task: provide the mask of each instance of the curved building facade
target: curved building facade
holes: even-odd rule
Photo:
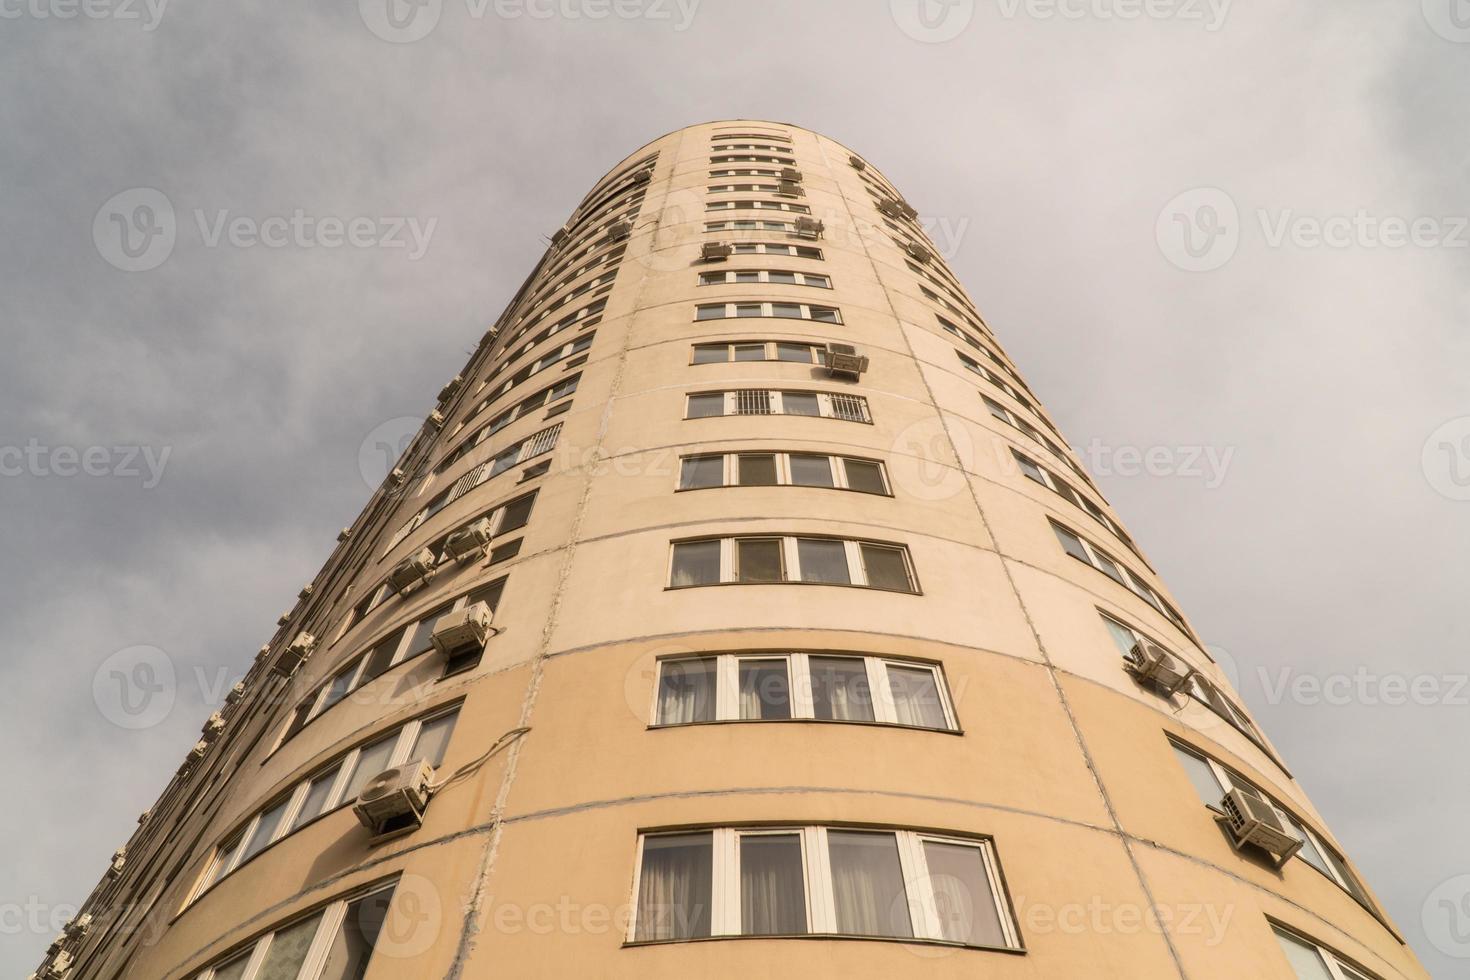
[[[1425,973],[958,283],[899,190],[848,147],[793,125],[740,120],[695,126],[659,138],[617,165],[588,194],[308,588],[50,954],[40,974],[115,980],[389,980],[400,977],[648,977],[1411,978]]]

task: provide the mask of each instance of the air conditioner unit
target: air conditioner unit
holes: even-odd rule
[[[899,199],[898,204],[904,217],[912,220],[918,218],[918,212],[907,202]]]
[[[824,352],[824,359],[829,375],[849,377],[854,380],[859,380],[863,372],[867,370],[869,363],[868,357],[859,353],[852,345],[837,343],[828,343]]]
[[[821,238],[826,227],[822,221],[806,216],[796,218],[795,225],[795,232],[798,237],[815,240]]]
[[[932,254],[929,249],[916,242],[908,242],[905,246],[905,250],[908,255],[924,265],[932,260]]]
[[[865,170],[867,165],[866,165],[865,161],[854,155],[849,155],[849,162],[852,167],[860,172]]]
[[[350,538],[351,534],[351,528],[342,528],[337,537],[338,542],[344,542]]]
[[[428,581],[434,573],[435,560],[433,552],[427,548],[423,548],[396,566],[388,576],[387,583],[392,590],[401,595]]]
[[[226,722],[223,716],[219,711],[211,714],[202,729],[202,733],[206,739],[212,739],[221,734],[225,727]]]
[[[790,182],[801,182],[803,179],[803,172],[797,169],[788,167],[784,167],[780,172],[780,180]]]
[[[783,180],[778,185],[777,194],[781,196],[792,197],[797,197],[804,196],[805,193],[800,184],[793,181]]]
[[[442,388],[438,394],[437,401],[443,403],[455,396],[461,388],[463,384],[463,380],[462,376],[457,374]]]
[[[127,855],[127,848],[124,846],[119,848],[115,851],[107,872],[107,877],[115,877],[122,872],[126,863]]]
[[[622,240],[629,237],[633,229],[631,222],[624,220],[619,220],[614,222],[607,227],[606,232],[606,236],[609,240],[616,241]]]
[[[68,940],[68,934],[64,931],[56,936],[48,946],[47,951],[47,956],[54,956],[60,952],[63,946]]]
[[[152,810],[150,809],[142,812],[137,819],[137,822],[139,826],[146,824],[152,815]]]
[[[192,761],[202,760],[207,753],[209,748],[209,742],[203,739],[199,739],[191,749],[188,758]]]
[[[257,664],[265,660],[269,655],[271,648],[269,644],[263,644],[258,651],[255,660]]]
[[[1239,789],[1232,789],[1221,801],[1222,819],[1230,830],[1234,846],[1239,850],[1248,844],[1258,847],[1272,855],[1278,868],[1283,865],[1304,845],[1302,840],[1271,804],[1257,796]]]
[[[702,245],[701,252],[701,258],[705,261],[716,261],[725,260],[733,254],[734,250],[732,244],[721,242],[707,242]]]
[[[480,554],[491,539],[491,521],[487,518],[481,518],[449,536],[445,545],[445,552],[456,561]]]
[[[445,415],[437,409],[432,411],[427,418],[427,421],[430,426],[436,429],[442,428],[445,423]]]
[[[903,216],[903,210],[896,200],[884,199],[878,203],[878,210],[884,215],[889,217],[898,218]]]
[[[641,169],[633,174],[632,178],[635,184],[644,184],[651,181],[652,172],[648,169]]]
[[[90,930],[93,920],[93,915],[90,913],[82,913],[66,925],[65,930],[72,935],[83,936]]]
[[[243,681],[236,683],[226,695],[226,704],[231,705],[238,703],[243,697],[246,691],[246,687]]]
[[[303,601],[310,598],[314,592],[314,586],[311,584],[307,584],[302,588],[298,594],[298,599]]]
[[[47,976],[61,980],[69,975],[74,960],[70,953],[64,951],[56,954],[47,969]]]
[[[311,634],[303,632],[296,636],[277,657],[270,667],[272,672],[284,677],[291,677],[310,655],[316,644],[316,638]]]
[[[553,246],[559,246],[565,241],[569,234],[568,228],[564,225],[551,235],[551,242]]]
[[[277,622],[277,626],[283,626],[290,622],[291,616],[291,611],[287,611],[279,616]]]
[[[1161,646],[1146,640],[1140,640],[1131,649],[1125,661],[1126,668],[1141,682],[1150,684],[1168,695],[1172,695],[1183,689],[1195,671]]]
[[[483,647],[492,633],[493,614],[487,603],[478,602],[446,614],[437,621],[431,635],[431,641],[435,649],[441,653],[448,655],[471,646]]]
[[[394,467],[388,475],[388,480],[392,485],[397,486],[402,485],[407,478],[406,472],[402,468]]]
[[[431,783],[434,771],[427,761],[417,759],[387,770],[368,781],[361,790],[353,809],[359,820],[372,834],[373,844],[412,831],[421,826],[423,814],[432,795]]]

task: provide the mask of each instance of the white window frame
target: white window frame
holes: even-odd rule
[[[801,417],[815,417],[873,424],[867,397],[840,392],[792,389],[788,390],[749,388],[720,391],[701,391],[688,393],[686,397],[686,419],[713,417],[780,415],[792,414]],[[688,414],[689,398],[700,395],[724,395],[724,401],[721,416],[692,416]],[[815,396],[819,413],[815,416],[808,416],[803,413],[789,413],[785,412],[784,395],[790,394]],[[741,392],[763,393],[766,397],[769,411],[761,413],[743,413],[738,411]],[[851,404],[861,409],[862,419],[857,419],[838,412],[835,407],[837,398],[849,400]]]
[[[696,660],[716,660],[714,701],[716,722],[759,722],[765,719],[740,717],[739,670],[741,662],[761,660],[786,662],[792,719],[847,724],[878,724],[915,730],[957,733],[960,729],[943,666],[934,662],[838,651],[824,652],[741,651],[730,653],[710,653],[665,657],[656,663],[649,727],[669,728],[701,723],[660,722],[658,716],[659,698],[665,666]],[[816,718],[809,661],[812,657],[863,660],[873,701],[874,718],[871,722]],[[897,705],[888,676],[889,666],[927,670],[933,675],[945,721],[944,729],[899,723]]]
[[[707,222],[705,226],[705,233],[731,231],[771,231],[793,233],[795,229],[794,223],[759,219],[734,219],[726,221]],[[743,223],[749,227],[742,227]]]
[[[739,483],[738,460],[742,455],[774,456],[776,463],[776,485],[812,489],[840,489],[875,496],[893,496],[890,479],[884,461],[870,458],[818,452],[749,449],[723,453],[701,452],[681,456],[675,475],[675,492],[705,489],[731,488],[744,485]],[[718,457],[722,460],[721,483],[710,487],[683,487],[683,465],[686,460],[709,458]],[[833,482],[830,487],[794,482],[791,463],[792,456],[819,457],[827,460]],[[846,465],[848,461],[872,464],[877,467],[883,487],[882,493],[854,489],[850,486]]]
[[[698,588],[713,585],[755,585],[802,584],[865,588],[915,595],[921,594],[911,554],[905,544],[865,539],[848,539],[816,534],[747,534],[717,537],[698,537],[671,541],[666,576],[666,589]],[[735,543],[742,539],[779,540],[782,546],[783,569],[785,576],[781,581],[753,583],[739,581],[736,577]],[[720,578],[718,582],[701,585],[673,585],[674,557],[678,545],[716,541],[720,543]],[[849,581],[845,583],[807,581],[802,578],[799,553],[799,540],[839,541],[843,545]],[[863,545],[898,551],[902,556],[911,590],[906,591],[870,586],[861,551]]]
[[[831,277],[823,273],[805,273],[798,271],[788,270],[758,269],[756,270],[738,270],[706,271],[699,274],[698,285],[705,286],[727,284],[749,285],[749,282],[742,282],[737,278],[741,274],[754,273],[757,277],[756,284],[773,284],[769,276],[774,273],[793,275],[796,281],[792,283],[777,282],[778,285],[794,285],[828,289],[832,288]]]
[[[802,340],[751,340],[747,341],[734,340],[725,342],[713,341],[692,343],[690,366],[697,366],[707,364],[736,363],[758,363],[767,362],[823,365],[825,344]],[[811,351],[811,361],[796,361],[777,357],[777,344],[809,347]],[[759,361],[738,361],[733,357],[734,348],[760,345],[765,344],[764,357]],[[694,360],[696,348],[722,347],[726,348],[726,359],[722,361],[706,361],[702,362]]]
[[[806,303],[788,303],[784,301],[753,301],[699,304],[696,310],[695,322],[708,322],[713,320],[734,319],[797,319],[834,325],[845,325],[840,308]],[[773,312],[775,305],[796,306],[800,309],[800,317],[778,316]],[[737,307],[760,306],[761,310],[759,317],[746,317],[737,315]],[[723,307],[723,316],[699,316],[702,311]],[[834,318],[829,319],[812,315],[815,310],[831,313]]]
[[[735,211],[776,211],[806,215],[810,215],[811,211],[809,206],[783,201],[749,200],[726,200],[722,201],[709,201],[706,205],[706,212]]]
[[[1302,944],[1315,950],[1334,980],[1376,980],[1376,976],[1346,962],[1328,947],[1323,946],[1305,935],[1274,920],[1269,920],[1273,932],[1278,936],[1286,935]]]
[[[641,945],[666,940],[636,941],[638,904],[645,842],[650,838],[672,834],[711,833],[712,842],[710,938],[763,938],[742,932],[741,911],[740,840],[746,836],[797,835],[802,843],[804,888],[809,935],[830,938],[887,939],[900,942],[933,942],[953,946],[966,945],[944,939],[923,844],[932,842],[971,848],[980,853],[1005,946],[965,948],[1022,950],[1015,913],[1003,883],[993,839],[955,836],[887,827],[839,827],[795,824],[745,827],[690,828],[686,830],[639,833],[634,855],[633,897],[625,943]],[[868,832],[893,836],[897,847],[901,873],[908,901],[912,937],[880,937],[851,935],[837,932],[836,903],[830,865],[829,830]]]

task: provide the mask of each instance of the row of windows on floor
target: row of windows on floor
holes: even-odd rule
[[[1072,557],[1094,568],[1143,599],[1165,616],[1186,635],[1193,636],[1183,618],[1176,609],[1143,581],[1139,575],[1085,538],[1068,528],[1053,521],[1052,528],[1064,551]]]
[[[831,288],[831,278],[825,275],[777,270],[735,270],[731,271],[709,271],[700,273],[699,285],[736,284],[775,284],[800,285],[818,288]]]
[[[550,296],[570,286],[580,278],[606,266],[616,267],[626,253],[626,244],[615,243],[608,247],[607,241],[594,242],[589,258],[570,269],[563,275],[548,281],[537,289],[526,301],[527,308],[532,308],[546,300]],[[568,297],[575,294],[569,294],[559,300],[557,305],[563,305]]]
[[[807,205],[785,201],[775,201],[752,199],[709,201],[704,209],[708,212],[748,210],[757,210],[776,211],[806,215],[810,215],[812,209]]]
[[[991,840],[908,831],[796,825],[788,828],[721,828],[639,836],[637,862],[636,912],[627,938],[633,943],[667,942],[725,935],[763,936],[826,935],[930,940],[983,948],[1019,950],[1023,947]],[[397,880],[354,892],[264,934],[194,976],[192,980],[362,980],[390,916]],[[1273,921],[1272,931],[1295,980],[1374,980],[1374,976],[1332,951]]]
[[[739,163],[756,163],[775,164],[785,166],[795,166],[796,161],[793,157],[764,154],[732,153],[722,153],[710,156],[709,163],[713,165]]]
[[[800,583],[853,586],[917,594],[919,590],[906,547],[889,543],[839,538],[767,535],[701,539],[672,542],[669,587],[678,588],[730,584]]]
[[[554,406],[545,417],[549,418],[570,408],[570,401],[561,406],[556,405],[575,393],[582,377],[579,372],[544,387],[495,415],[489,421],[456,444],[434,468],[434,473],[438,475],[497,432],[514,421],[527,416],[543,407]]]

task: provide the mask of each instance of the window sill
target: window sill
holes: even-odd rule
[[[749,586],[800,586],[817,587],[824,586],[855,589],[901,595],[923,596],[922,590],[902,590],[850,583],[838,583],[797,581],[754,582],[719,582],[664,586],[663,591],[681,591],[700,588]]]
[[[961,736],[965,734],[963,728],[933,728],[925,726],[865,720],[801,718],[779,719],[723,719],[678,723],[650,724],[645,727],[648,731],[748,724],[809,724],[851,726]]]
[[[925,938],[873,936],[832,933],[799,933],[786,935],[730,935],[708,936],[683,939],[651,940],[628,940],[621,945],[625,949],[726,941],[795,940],[818,941],[853,941],[890,943],[909,946],[924,946],[1024,955],[1028,952],[1025,947],[974,945],[952,941]]]

